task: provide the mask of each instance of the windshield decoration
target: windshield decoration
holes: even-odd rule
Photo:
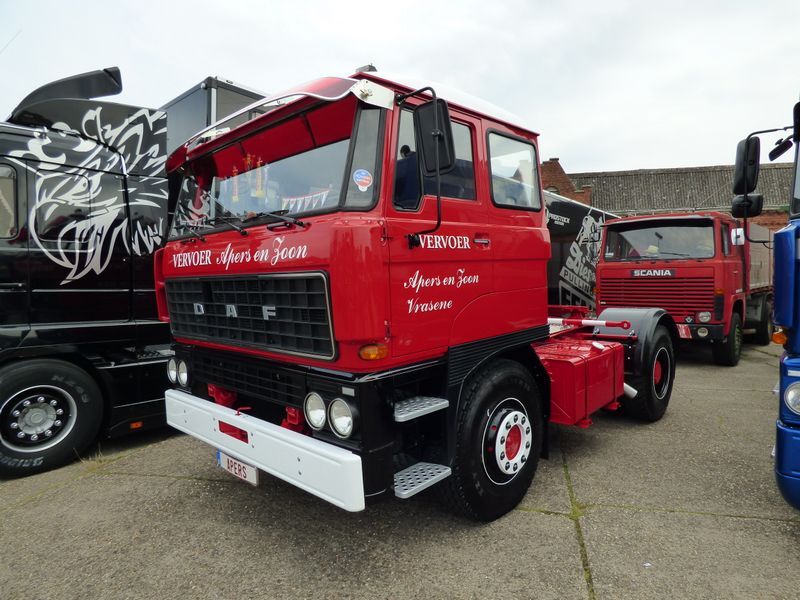
[[[360,192],[366,192],[372,184],[373,180],[372,176],[370,172],[364,169],[357,169],[353,175],[353,179],[356,184]]]

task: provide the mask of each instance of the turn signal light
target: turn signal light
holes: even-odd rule
[[[389,347],[385,344],[370,344],[364,346],[359,349],[359,356],[364,360],[377,360],[385,358],[389,355]]]
[[[780,329],[776,329],[772,335],[772,339],[773,343],[781,345],[785,345],[788,341],[788,337],[784,330]]]
[[[143,427],[144,423],[143,421],[134,421],[136,422],[132,422],[128,425],[130,430],[135,430],[139,429]]]

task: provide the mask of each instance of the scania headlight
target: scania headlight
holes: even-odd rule
[[[177,381],[180,386],[185,387],[187,386],[189,377],[188,370],[188,366],[186,362],[182,360],[179,360],[177,368]]]
[[[341,438],[347,438],[351,436],[355,427],[355,411],[348,403],[340,398],[336,398],[328,407],[328,415],[331,428],[336,435]]]
[[[711,318],[711,313],[708,311],[698,312],[697,317],[698,321],[702,323],[706,323],[710,322]]]
[[[800,415],[800,382],[796,382],[787,387],[784,393],[784,402],[789,409],[796,414]]]
[[[177,381],[177,362],[174,357],[170,358],[167,364],[167,374],[169,381],[174,385]]]
[[[310,392],[306,397],[304,401],[304,412],[306,420],[311,427],[315,430],[320,430],[325,426],[326,420],[326,409],[325,404],[321,396],[315,392]]]

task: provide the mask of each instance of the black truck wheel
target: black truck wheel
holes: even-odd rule
[[[56,360],[42,359],[8,365],[0,370],[0,476],[23,476],[55,468],[73,460],[96,438],[103,416],[103,401],[97,384],[85,371],[69,363]]]
[[[753,337],[753,342],[762,346],[770,344],[771,342],[773,330],[772,317],[772,308],[770,300],[765,299],[762,303],[758,322]]]
[[[625,414],[637,419],[654,423],[662,418],[667,408],[671,396],[675,374],[674,350],[668,330],[662,326],[657,326],[642,367],[642,374],[632,382],[638,393],[634,398],[623,397],[620,401]]]
[[[452,475],[440,485],[445,501],[455,511],[477,521],[493,521],[516,507],[525,495],[534,477],[542,447],[543,427],[540,396],[536,383],[526,369],[514,361],[499,359],[487,365],[471,378],[463,394],[457,417],[455,458],[452,467]]]
[[[734,312],[731,317],[730,329],[724,342],[719,341],[712,344],[712,351],[714,362],[719,365],[728,366],[737,366],[741,355],[742,341],[742,328],[740,316]]]

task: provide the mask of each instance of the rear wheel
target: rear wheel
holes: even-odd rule
[[[712,346],[712,351],[714,362],[719,365],[728,366],[737,366],[741,355],[742,341],[743,334],[740,315],[736,312],[732,313],[730,326],[728,334],[724,342],[715,342]]]
[[[642,375],[633,382],[638,394],[633,398],[623,397],[620,401],[625,414],[637,419],[654,423],[662,418],[667,408],[671,395],[675,374],[674,352],[670,335],[665,327],[658,325],[643,365]]]
[[[9,365],[0,370],[0,476],[23,476],[55,468],[73,460],[96,438],[103,414],[103,405],[100,391],[95,382],[86,372],[68,362],[42,359]]]
[[[543,427],[540,395],[535,382],[528,371],[516,362],[500,358],[485,367],[470,380],[461,401],[456,429],[456,449],[452,475],[440,485],[445,500],[455,511],[478,521],[490,521],[498,518],[516,507],[525,495],[534,477],[542,447]]]
[[[766,299],[762,302],[760,316],[753,339],[754,342],[759,345],[767,345],[771,342],[773,330],[772,317],[772,302]]]

